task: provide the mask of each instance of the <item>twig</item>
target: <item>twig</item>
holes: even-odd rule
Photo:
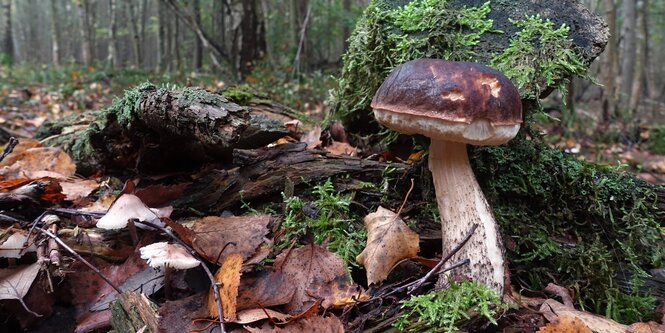
[[[161,231],[165,233],[169,237],[180,245],[187,249],[190,254],[195,258],[200,261],[202,267],[207,274],[214,292],[214,296],[218,313],[219,325],[221,333],[225,333],[226,331],[224,326],[221,299],[218,286],[213,274],[207,266],[205,260],[201,258],[195,250],[185,242],[175,235],[168,229],[164,227],[149,222],[137,221],[136,223],[145,225]]]
[[[461,249],[469,240],[475,232],[479,225],[474,224],[469,231],[463,240],[454,248],[433,268],[423,277],[415,282],[410,288],[409,286],[408,294],[411,295],[436,274],[443,273],[439,272],[445,263]]]
[[[55,235],[49,231],[41,228],[42,227],[34,227],[34,229],[49,237],[54,240],[63,248],[69,252],[79,260],[82,262],[92,270],[98,275],[114,289],[119,295],[124,292],[119,288],[112,282],[97,268],[82,257],[61,240],[57,235]]]
[[[410,180],[411,184],[409,189],[405,196],[405,197],[399,209],[396,213],[395,219],[400,215],[408,199],[408,198],[414,187],[414,180],[412,177]]]
[[[0,161],[2,161],[6,156],[10,154],[19,142],[19,140],[14,137],[10,137],[10,138],[3,151],[1,155],[0,156]]]

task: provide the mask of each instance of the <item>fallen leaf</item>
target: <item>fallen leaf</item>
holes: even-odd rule
[[[297,287],[287,275],[278,271],[265,272],[267,271],[260,271],[247,276],[243,276],[239,289],[237,311],[259,307],[263,308],[286,304],[292,299]]]
[[[357,156],[357,149],[349,144],[344,142],[340,142],[334,141],[329,145],[325,147],[325,150],[334,155],[341,156]]]
[[[36,262],[33,264],[10,269],[0,269],[0,300],[11,299],[22,299],[27,293],[38,274],[40,269],[40,264]]]
[[[89,195],[100,186],[96,180],[88,179],[73,178],[69,178],[60,182],[60,186],[62,187],[62,194],[64,194],[66,200],[72,201],[76,201]]]
[[[76,169],[76,165],[69,155],[60,148],[46,147],[39,147],[37,148],[31,148],[19,153],[13,152],[10,156],[14,159],[7,159],[0,162],[0,175],[6,179],[19,178],[37,178],[45,176],[56,178],[66,178],[74,175]],[[13,163],[9,164],[12,160]]]
[[[194,223],[192,230],[195,234],[192,244],[193,248],[202,256],[213,263],[222,264],[226,256],[234,253],[238,253],[242,255],[243,259],[247,259],[254,254],[259,246],[264,242],[264,238],[268,231],[267,226],[271,219],[270,215],[262,214],[257,215],[221,217],[212,216],[206,217]]]
[[[364,223],[368,232],[367,247],[357,256],[356,261],[366,268],[368,284],[375,284],[386,279],[393,267],[400,261],[406,258],[414,257],[419,251],[419,235],[413,231],[393,212],[380,206],[376,212],[367,215],[364,219]]]
[[[255,322],[266,319],[270,319],[275,322],[284,322],[288,320],[291,316],[274,310],[262,308],[257,308],[253,309],[249,309],[237,312],[237,318],[232,322],[239,324],[247,324]]]
[[[285,274],[297,288],[291,300],[285,307],[287,313],[292,314],[301,313],[318,300],[323,300],[322,307],[327,308],[335,304],[337,300],[349,298],[356,294],[357,287],[351,283],[343,260],[323,247],[318,245],[310,244],[291,251],[282,252],[275,260],[272,268]]]
[[[172,185],[162,185],[160,184],[148,186],[137,190],[134,194],[138,197],[149,207],[157,207],[165,205],[170,202],[181,197],[186,189],[192,184],[186,182]]]
[[[560,316],[556,322],[552,322],[541,328],[536,332],[545,333],[592,333],[591,329],[581,320],[573,316]]]
[[[28,232],[14,227],[10,227],[4,230],[0,230],[0,257],[13,258],[19,258],[28,252],[35,252],[36,250],[33,237],[28,241]],[[25,243],[28,245],[24,247]]]
[[[539,311],[542,313],[549,322],[558,322],[563,317],[571,317],[579,320],[593,332],[612,333],[626,333],[628,330],[628,326],[616,322],[607,318],[582,311],[579,311],[564,305],[552,299],[547,299],[541,306]],[[557,331],[545,331],[548,332],[559,332]]]
[[[224,262],[215,274],[215,281],[217,282],[222,306],[223,318],[225,322],[236,320],[236,312],[237,306],[238,290],[240,283],[241,270],[243,259],[240,254],[235,253],[226,257]],[[218,314],[213,287],[210,287],[208,295],[208,308],[210,317],[217,318]]]
[[[320,145],[322,143],[320,139],[321,133],[322,131],[320,126],[316,125],[312,130],[302,135],[301,139],[300,137],[300,142],[308,143],[307,144],[307,149],[313,149]]]
[[[344,326],[338,318],[334,316],[322,317],[324,316],[313,316],[315,317],[305,318],[291,323],[283,328],[274,327],[268,323],[264,323],[261,327],[256,328],[245,326],[245,329],[252,333],[274,332],[287,333],[303,333],[307,332],[328,333],[344,333]]]

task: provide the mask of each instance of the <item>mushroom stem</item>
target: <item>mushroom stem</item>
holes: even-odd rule
[[[171,284],[173,269],[171,266],[167,265],[165,266],[164,285],[165,299],[167,300],[171,300],[172,298],[172,286]]]
[[[467,276],[494,289],[502,295],[504,290],[504,251],[498,229],[491,210],[477,182],[470,165],[466,148],[466,144],[432,139],[430,146],[429,161],[429,167],[433,177],[438,207],[441,216],[443,251],[444,256],[452,250],[465,236],[471,226],[477,224],[478,228],[467,244],[452,258],[453,262],[466,258],[470,259],[470,264],[458,272]],[[449,274],[442,274],[439,278],[439,285],[447,285]]]

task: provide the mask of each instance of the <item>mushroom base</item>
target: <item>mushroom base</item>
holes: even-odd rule
[[[433,177],[439,211],[441,216],[442,230],[443,255],[449,253],[455,246],[461,242],[474,224],[479,226],[466,245],[456,254],[451,258],[451,263],[468,258],[471,263],[454,272],[487,285],[502,294],[504,289],[505,267],[504,250],[499,232],[491,210],[479,186],[469,163],[466,145],[462,143],[443,141],[433,139],[430,146],[429,167]],[[450,275],[445,273],[439,277],[439,285],[446,285]]]

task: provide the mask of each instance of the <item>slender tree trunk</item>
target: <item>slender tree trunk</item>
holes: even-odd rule
[[[112,68],[117,68],[118,64],[118,55],[117,51],[118,47],[117,34],[117,25],[116,21],[117,5],[116,0],[109,0],[109,13],[110,17],[109,28],[109,33],[108,56],[109,66]]]
[[[136,1],[127,1],[127,5],[129,18],[130,22],[129,26],[131,30],[132,38],[132,42],[134,58],[134,65],[137,69],[142,65],[142,52],[141,47],[140,32],[138,26],[138,22],[136,6]]]
[[[603,83],[605,87],[603,94],[603,102],[602,123],[606,126],[616,115],[617,97],[616,84],[616,80],[618,69],[618,62],[617,33],[617,14],[614,0],[603,0],[603,4],[605,12],[605,18],[608,24],[609,32],[610,35],[605,53],[605,74],[603,78]]]
[[[13,63],[14,53],[14,47],[12,25],[12,17],[11,13],[12,9],[12,0],[4,0],[4,1],[5,25],[3,48],[7,58],[7,63],[10,67]]]
[[[623,109],[628,108],[628,104],[632,90],[632,84],[634,80],[636,56],[636,0],[623,0],[623,8],[624,20],[622,30],[623,43],[621,65],[621,104]]]
[[[349,45],[348,40],[351,34],[351,27],[348,23],[344,22],[343,25],[342,36],[343,34],[343,41],[344,53],[347,50]],[[343,0],[343,5],[344,15],[348,17],[351,13],[351,0]]]
[[[173,32],[171,45],[172,49],[171,53],[173,58],[174,64],[174,69],[179,72],[182,70],[180,52],[180,48],[179,39],[180,39],[179,19],[176,17],[173,22],[174,26],[173,27]]]
[[[157,35],[157,71],[163,70],[165,62],[164,61],[166,52],[165,51],[166,39],[165,41],[166,36],[165,17],[165,13],[164,6],[161,1],[157,1],[157,20],[158,24]]]
[[[92,51],[90,38],[89,31],[85,23],[88,22],[86,9],[87,5],[86,4],[87,0],[77,0],[76,2],[79,21],[79,30],[81,37],[81,55],[83,63],[86,67],[92,66]]]
[[[202,66],[202,62],[203,46],[201,40],[195,35],[195,44],[193,52],[193,69],[196,71],[200,71]],[[195,23],[197,26],[201,26],[201,21],[200,0],[192,0],[192,9],[194,17]]]
[[[262,58],[266,51],[265,28],[261,11],[261,6],[258,0],[247,0],[242,2],[242,20],[240,24],[241,34],[241,39],[239,51],[239,72],[243,76],[251,72],[256,61]]]
[[[57,11],[57,7],[56,0],[50,0],[51,14],[51,26],[52,48],[52,64],[56,67],[60,66],[60,56],[59,52],[60,48],[60,40],[61,40],[60,36],[59,17]]]
[[[639,15],[638,26],[639,34],[636,59],[637,59],[635,66],[635,74],[632,86],[631,95],[629,106],[634,115],[638,109],[644,89],[644,72],[646,67],[648,42],[647,39],[646,26],[648,22],[647,18],[648,14],[648,0],[641,0],[639,4]]]

